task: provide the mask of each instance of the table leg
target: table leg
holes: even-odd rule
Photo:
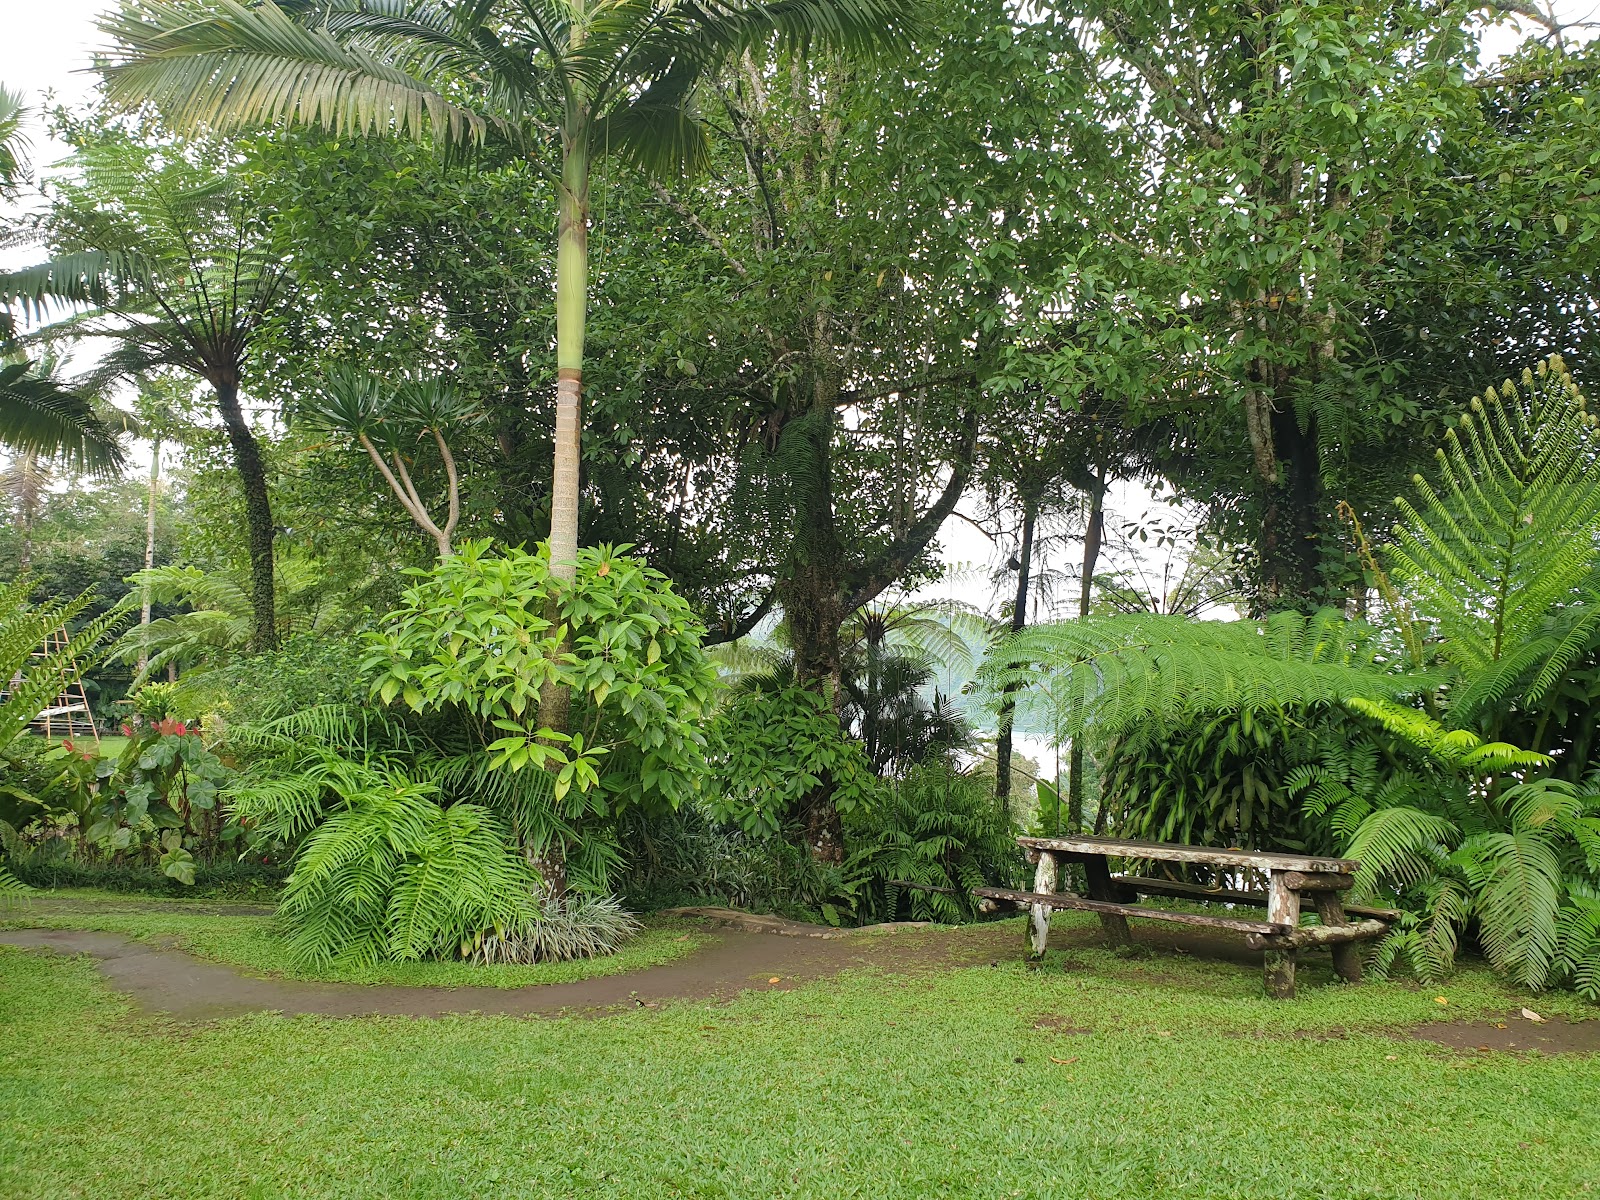
[[[1268,951],[1264,955],[1264,984],[1268,995],[1277,999],[1293,999],[1295,994],[1295,978],[1298,952],[1295,948]],[[1299,921],[1301,900],[1299,892],[1289,887],[1280,872],[1273,872],[1269,878],[1267,920],[1271,922],[1297,927]]]
[[[1031,957],[1040,959],[1045,953],[1052,910],[1043,904],[1033,904],[1031,908],[1030,933]],[[1048,851],[1039,851],[1034,880],[1033,891],[1040,894],[1052,895],[1056,893],[1059,864],[1056,856]]]
[[[1363,976],[1363,967],[1361,955],[1356,943],[1347,942],[1331,945],[1331,951],[1334,968],[1340,977],[1349,983],[1361,983]],[[1322,925],[1333,926],[1345,924],[1347,919],[1339,892],[1314,892],[1314,900]]]
[[[1088,856],[1083,860],[1089,894],[1092,899],[1114,902],[1125,902],[1133,898],[1127,895],[1127,889],[1112,883],[1107,859],[1103,856]],[[1120,915],[1102,913],[1100,919],[1103,929],[1110,941],[1115,944],[1129,944],[1132,939],[1126,918]]]

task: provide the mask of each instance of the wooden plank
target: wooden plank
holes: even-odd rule
[[[1158,895],[1200,901],[1246,905],[1264,908],[1267,904],[1267,895],[1263,893],[1211,888],[1200,884],[1142,876],[1119,874],[1112,879],[1141,894]],[[1343,908],[1347,914],[1390,921],[1399,920],[1399,911],[1367,906],[1346,904]]]
[[[1266,894],[1222,889],[1215,889],[1199,884],[1183,881],[1174,881],[1145,876],[1119,874],[1112,876],[1113,880],[1140,894],[1158,895],[1209,902],[1240,904],[1265,908],[1267,903]]]
[[[1382,936],[1388,930],[1389,924],[1376,918],[1357,922],[1349,922],[1339,925],[1320,925],[1300,926],[1285,934],[1270,935],[1252,934],[1247,936],[1246,943],[1251,949],[1282,950],[1296,950],[1307,947],[1338,946]]]
[[[1025,848],[1054,850],[1061,853],[1209,864],[1233,868],[1251,868],[1266,871],[1296,871],[1317,873],[1352,874],[1359,868],[1359,862],[1337,858],[1202,847],[1086,836],[1043,838],[1022,837],[1017,840]]]
[[[1292,889],[1304,893],[1348,890],[1354,886],[1354,878],[1352,874],[1323,872],[1288,871],[1284,873],[1285,884]]]
[[[1137,905],[1094,900],[1063,893],[1047,895],[1010,889],[982,887],[973,889],[973,895],[1022,907],[1044,904],[1053,909],[1086,911],[1129,917],[1146,918],[1203,927],[1223,929],[1250,934],[1286,934],[1293,931],[1288,926],[1236,918],[1176,912]]]

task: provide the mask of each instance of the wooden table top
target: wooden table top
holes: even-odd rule
[[[1018,837],[1018,843],[1027,848],[1073,854],[1197,863],[1237,868],[1251,868],[1268,871],[1289,871],[1346,874],[1354,874],[1361,866],[1357,861],[1337,858],[1233,849],[1225,849],[1090,836],[1067,837]]]

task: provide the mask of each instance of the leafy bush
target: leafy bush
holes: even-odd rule
[[[253,762],[248,779],[232,793],[236,810],[257,834],[294,849],[296,864],[279,911],[295,956],[308,963],[454,955],[504,962],[612,947],[628,928],[618,908],[598,900],[618,862],[614,822],[630,809],[668,810],[696,794],[704,767],[698,718],[710,705],[715,675],[699,649],[700,628],[660,574],[610,549],[582,550],[575,587],[553,580],[544,557],[470,542],[418,579],[383,629],[370,635],[363,669],[369,688],[390,708],[326,704],[235,731],[235,742]],[[552,731],[538,721],[542,687],[571,688],[570,735]],[[568,882],[586,897],[569,902],[562,894]]]
[[[538,915],[510,930],[483,934],[469,956],[473,961],[483,963],[528,963],[592,958],[615,952],[643,926],[612,897],[568,897],[547,897]]]
[[[707,803],[715,819],[733,824],[752,836],[769,836],[790,830],[804,815],[799,811],[808,794],[823,780],[831,780],[833,804],[842,815],[872,802],[879,784],[860,744],[848,736],[830,705],[818,693],[789,682],[737,690],[718,711],[710,731],[708,752],[713,783]]]
[[[911,768],[904,777],[888,784],[881,799],[870,808],[858,810],[846,828],[856,846],[849,865],[867,881],[860,894],[859,913],[866,920],[921,919],[955,922],[973,917],[972,888],[987,885],[1013,886],[1019,883],[1024,864],[1012,823],[986,782],[944,763],[930,763]],[[934,891],[889,886],[892,879],[944,890]]]
[[[671,906],[709,903],[759,912],[769,912],[801,920],[838,924],[855,911],[861,879],[844,865],[820,862],[804,848],[775,835],[754,835],[713,817],[706,806],[695,805],[664,814],[628,813],[621,823],[621,841],[628,849],[626,866],[619,879],[629,903],[647,911]]]

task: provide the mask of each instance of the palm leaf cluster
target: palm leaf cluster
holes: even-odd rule
[[[490,771],[484,754],[446,726],[419,727],[365,706],[324,705],[234,732],[234,746],[254,763],[229,796],[237,817],[260,836],[295,848],[295,865],[278,910],[292,953],[304,964],[457,955],[491,961],[529,961],[611,951],[631,927],[623,914],[608,905],[553,900],[520,846],[562,837],[579,849],[568,863],[571,876],[580,889],[597,889],[617,861],[613,846],[582,838],[561,822],[547,773]]]
[[[0,446],[22,455],[58,461],[71,470],[92,474],[113,474],[123,467],[125,455],[115,429],[99,414],[82,389],[76,388],[57,377],[48,367],[26,360],[0,364]]]
[[[1600,617],[1600,424],[1558,357],[1524,372],[1520,388],[1510,380],[1474,399],[1437,453],[1437,478],[1416,477],[1417,501],[1401,498],[1389,556],[1392,574],[1440,655],[1460,671],[1449,700],[1453,725],[1491,724],[1508,706],[1540,706],[1573,665],[1592,649]]]
[[[990,654],[973,686],[976,694],[997,708],[1008,691],[1024,693],[1023,704],[1043,707],[1052,729],[1105,740],[1152,725],[1178,726],[1203,715],[1224,712],[1245,715],[1341,703],[1352,697],[1396,702],[1440,685],[1442,674],[1393,671],[1394,647],[1379,631],[1331,609],[1309,615],[1282,611],[1262,621],[1198,621],[1176,616],[1133,614],[1095,617],[1030,627],[1002,641]]]

